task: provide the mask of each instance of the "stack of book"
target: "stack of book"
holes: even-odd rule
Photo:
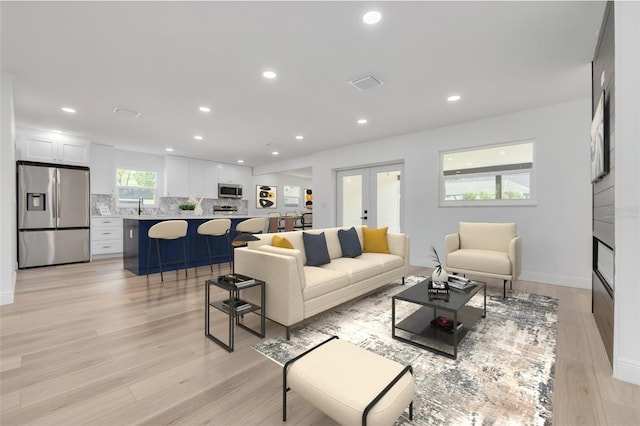
[[[448,283],[444,282],[440,283],[434,283],[433,280],[429,279],[428,292],[429,300],[443,300],[448,301],[449,299],[450,292],[449,288]]]
[[[435,328],[452,334],[454,330],[453,326],[453,322],[451,319],[441,316],[440,316],[431,321],[431,325]],[[463,327],[463,322],[458,322],[456,327],[458,330]]]
[[[227,283],[236,287],[240,289],[256,283],[255,279],[243,275],[237,274],[230,274],[226,275],[219,276],[219,280]]]
[[[456,275],[449,274],[448,283],[449,287],[460,290],[465,290],[469,288],[474,287],[478,284],[474,281],[467,278]]]

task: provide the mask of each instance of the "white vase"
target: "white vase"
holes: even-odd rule
[[[439,273],[437,269],[434,270],[432,274],[432,281],[435,283],[443,282],[447,282],[448,280],[448,275],[445,269],[441,268]]]
[[[202,216],[203,212],[202,208],[199,205],[194,208],[194,215],[199,217]]]

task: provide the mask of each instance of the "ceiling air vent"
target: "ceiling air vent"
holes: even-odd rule
[[[138,118],[142,114],[140,112],[124,109],[125,108],[116,107],[112,112],[117,113],[125,116],[134,118]]]
[[[367,75],[365,76],[349,82],[354,86],[363,91],[367,90],[373,87],[383,84],[382,82],[371,75]]]

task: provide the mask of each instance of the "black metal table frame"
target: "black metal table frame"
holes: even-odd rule
[[[427,300],[425,301],[409,300],[399,297],[402,293],[392,296],[392,338],[415,346],[447,357],[453,359],[457,359],[457,352],[459,340],[458,313],[480,290],[479,286],[482,286],[483,292],[483,309],[482,318],[486,318],[486,283],[482,282],[478,282],[478,288],[468,290],[470,295],[462,306],[457,309],[449,308],[445,306],[437,305],[436,300],[432,301]],[[433,319],[437,319],[437,310],[449,312],[453,313],[453,330],[451,334],[453,338],[453,354],[425,344],[396,335],[396,300],[399,300],[433,309]],[[444,332],[434,329],[434,333]],[[451,290],[453,293],[457,290]]]
[[[265,282],[256,279],[254,283],[243,286],[239,288],[232,284],[215,279],[206,280],[205,289],[205,335],[210,339],[224,348],[229,352],[234,351],[234,325],[235,325],[261,338],[265,337]],[[229,321],[228,344],[214,336],[210,332],[210,308],[212,307],[228,314]],[[261,300],[261,306],[250,304],[250,308],[239,311],[236,307],[248,303],[240,299],[240,292],[246,289],[260,286]],[[254,313],[260,309],[261,324],[260,331],[255,330],[243,324],[240,320],[245,314]],[[212,302],[210,300],[210,287],[213,285],[228,291],[229,308],[223,306],[223,300]]]

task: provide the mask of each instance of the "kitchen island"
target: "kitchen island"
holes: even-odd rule
[[[125,269],[137,275],[143,275],[160,272],[155,246],[151,248],[151,258],[148,272],[147,268],[147,259],[150,241],[148,237],[148,229],[157,223],[168,220],[186,220],[188,224],[186,239],[187,268],[209,265],[209,259],[206,244],[206,240],[203,236],[198,239],[197,229],[199,225],[209,220],[226,218],[231,220],[231,226],[230,239],[235,238],[235,228],[240,221],[257,216],[230,214],[218,214],[214,215],[205,215],[197,217],[192,215],[158,216],[141,215],[137,216],[123,216],[123,263]],[[178,268],[184,268],[182,241],[178,240],[177,245],[175,241],[161,241],[162,267],[163,272],[174,270]],[[222,238],[210,238],[210,246],[212,255],[226,252],[227,240]],[[228,256],[214,258],[213,263],[223,263],[231,261]],[[180,264],[175,264],[177,259]]]

